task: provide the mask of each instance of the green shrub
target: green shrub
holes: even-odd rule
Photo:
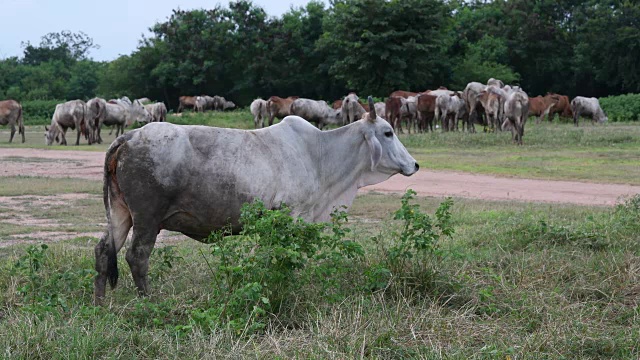
[[[632,121],[636,121],[640,120],[640,94],[625,94],[627,95],[611,96],[599,99],[602,109],[607,115],[610,121],[615,122]]]
[[[214,280],[212,296],[208,308],[194,310],[191,315],[192,323],[207,329],[224,325],[230,327],[239,334],[256,332],[266,325],[266,313],[275,313],[297,288],[294,284],[301,271],[310,263],[330,263],[336,260],[361,256],[363,251],[359,244],[343,239],[350,230],[343,227],[346,217],[344,211],[335,211],[332,215],[332,223],[307,223],[301,219],[290,217],[290,209],[284,206],[280,209],[272,210],[266,209],[261,201],[243,205],[240,221],[243,226],[240,236],[231,236],[229,229],[215,232],[207,240],[212,243],[212,261],[208,261]]]
[[[21,102],[23,109],[23,113],[25,125],[47,125],[50,123],[57,104],[65,102],[65,100],[31,100]]]

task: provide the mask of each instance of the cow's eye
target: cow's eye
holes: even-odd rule
[[[387,137],[391,137],[393,136],[393,132],[392,131],[388,131],[383,134]]]

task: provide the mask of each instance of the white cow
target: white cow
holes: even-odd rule
[[[116,100],[111,100],[106,103],[104,125],[109,126],[116,126],[116,136],[124,133],[124,128],[130,126],[135,122],[148,123],[152,121],[152,116],[139,102],[129,103],[123,99]]]
[[[608,122],[608,118],[602,109],[597,98],[589,98],[578,96],[571,101],[571,109],[573,114],[575,126],[578,126],[580,116],[591,116],[592,120],[592,124],[596,122],[600,123]]]
[[[346,125],[353,122],[359,120],[366,111],[360,103],[359,98],[355,93],[349,93],[343,100],[341,108],[342,122],[345,126]]]
[[[256,98],[250,105],[250,110],[254,118],[254,124],[255,128],[260,128],[264,127],[264,120],[269,117],[269,112],[267,106],[267,101],[260,98]]]
[[[105,295],[107,279],[115,287],[118,277],[117,254],[124,244],[129,230],[133,227],[132,238],[126,257],[139,293],[146,295],[149,291],[147,276],[150,255],[160,228],[179,232],[202,242],[213,231],[229,226],[234,233],[240,232],[240,210],[243,204],[260,198],[267,208],[276,208],[286,204],[291,210],[291,215],[312,222],[329,221],[331,212],[343,206],[350,207],[359,188],[381,182],[398,173],[409,176],[418,171],[418,164],[395,135],[391,126],[373,110],[355,123],[327,132],[320,131],[298,116],[288,116],[280,123],[263,129],[251,130],[228,129],[203,126],[183,126],[166,123],[153,123],[129,132],[112,143],[105,156],[104,181],[104,200],[107,219],[106,231],[95,248],[96,263],[95,300],[99,304]],[[375,108],[370,97],[370,108]]]
[[[167,110],[166,105],[162,102],[158,102],[156,103],[144,105],[144,107],[151,116],[151,122],[162,122],[166,121]]]
[[[46,145],[52,145],[53,141],[61,138],[60,145],[67,145],[66,136],[65,138],[66,133],[69,128],[77,130],[77,140],[75,145],[79,145],[80,137],[83,132],[89,139],[89,144],[92,144],[92,136],[89,136],[89,129],[85,122],[85,118],[87,111],[86,104],[81,100],[73,100],[61,104],[57,104],[52,118],[50,127],[45,126],[46,134],[45,132]]]
[[[297,98],[291,105],[291,114],[296,115],[305,119],[310,122],[315,123],[318,128],[322,129],[327,125],[339,125],[343,122],[339,111],[334,109],[322,100],[315,100],[303,98]]]

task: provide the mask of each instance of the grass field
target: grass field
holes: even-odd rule
[[[220,244],[206,245],[176,235],[156,246],[150,262],[151,297],[138,298],[122,250],[119,255],[120,281],[116,290],[108,290],[105,307],[92,306],[94,248],[105,222],[100,182],[67,178],[57,179],[23,176],[2,178],[0,197],[0,348],[5,359],[120,358],[134,359],[207,358],[261,358],[342,359],[349,358],[556,359],[640,358],[640,196],[614,208],[455,199],[450,220],[455,233],[428,244],[427,251],[405,254],[394,250],[407,228],[391,214],[401,207],[400,195],[367,194],[356,198],[343,239],[362,245],[364,255],[351,258],[316,258],[285,279],[285,297],[271,311],[244,321],[265,327],[244,326],[242,321],[226,321],[225,308],[232,303],[223,296],[228,289],[220,286],[222,260],[211,255]],[[529,124],[522,147],[513,146],[507,133],[401,135],[401,139],[424,168],[474,172],[514,176],[640,184],[640,127],[628,124],[586,125],[577,129],[568,124]],[[252,118],[245,110],[231,113],[170,117],[171,122],[246,128],[252,128]],[[28,143],[7,145],[8,132],[0,129],[0,149],[17,146],[44,148],[43,127],[28,127]],[[432,220],[442,199],[419,198],[414,201]],[[104,151],[112,137],[100,146],[52,147],[58,149]],[[244,300],[249,304],[261,303],[248,292]]]
[[[640,125],[633,123],[613,123],[595,126],[585,120],[578,129],[569,123],[556,122],[537,125],[531,120],[527,123],[523,146],[512,146],[510,132],[495,134],[441,133],[410,135],[400,135],[401,140],[424,169],[460,171],[528,178],[586,181],[640,185]],[[249,129],[254,128],[251,114],[246,109],[232,112],[198,114],[186,113],[182,116],[169,116],[169,121],[178,124],[190,124]],[[8,144],[8,132],[6,128],[0,129],[0,149],[7,147],[23,147],[103,151],[114,138],[107,136],[108,130],[103,131],[105,144],[90,146],[45,146],[42,125],[27,128],[27,143]],[[75,136],[68,136],[68,143],[75,143]]]
[[[144,358],[298,358],[337,359],[363,357],[378,358],[637,358],[640,354],[640,222],[640,199],[615,209],[460,200],[454,202],[452,221],[456,234],[439,242],[440,255],[409,260],[390,274],[377,272],[388,263],[388,245],[398,240],[392,234],[401,227],[389,214],[400,207],[400,197],[374,194],[358,197],[350,214],[349,237],[364,246],[365,256],[342,261],[331,275],[313,270],[324,269],[322,262],[314,263],[288,280],[293,290],[276,312],[266,314],[264,330],[244,333],[231,325],[202,326],[195,316],[213,305],[215,260],[210,257],[211,246],[188,240],[156,249],[151,260],[152,297],[137,298],[124,257],[120,254],[121,282],[116,290],[108,291],[106,307],[92,306],[93,248],[97,241],[96,237],[80,237],[51,244],[46,250],[24,244],[0,248],[0,342],[4,358]],[[96,198],[76,211],[52,212],[33,205],[25,210],[32,217],[63,221],[68,231],[86,231],[88,224],[103,211]],[[416,199],[426,213],[433,213],[441,200]]]

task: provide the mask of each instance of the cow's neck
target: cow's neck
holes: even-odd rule
[[[368,146],[360,128],[362,124],[354,123],[353,124],[320,134],[318,154],[318,161],[320,165],[320,192],[318,199],[324,213],[331,212],[334,207],[343,205],[349,207],[356,195],[363,174],[370,165],[370,156]]]

